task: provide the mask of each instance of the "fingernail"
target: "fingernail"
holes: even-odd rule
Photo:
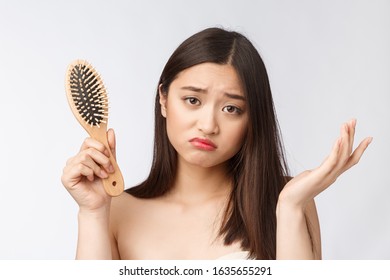
[[[368,141],[368,145],[369,144],[372,142],[373,138],[374,137],[369,137]]]
[[[108,175],[104,170],[101,170],[100,173],[101,177],[105,178],[109,176]]]
[[[115,171],[114,167],[110,164],[108,168],[109,172],[114,172]]]

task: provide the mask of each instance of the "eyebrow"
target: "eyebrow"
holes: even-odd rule
[[[246,101],[245,97],[241,95],[228,93],[225,93],[226,96],[232,99],[243,100],[241,101]]]
[[[180,89],[187,90],[196,92],[205,93],[206,93],[206,89],[204,89],[192,86],[185,86]]]
[[[205,89],[200,88],[192,86],[185,86],[180,89],[187,90],[200,93],[207,93],[207,90]],[[245,101],[246,101],[246,98],[244,96],[236,94],[230,93],[225,93],[223,94],[229,98],[234,99]]]

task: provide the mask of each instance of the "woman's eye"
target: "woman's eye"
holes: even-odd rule
[[[185,98],[185,101],[190,104],[193,105],[199,105],[200,103],[200,102],[197,98],[191,97],[187,97],[189,98]]]
[[[231,114],[241,114],[242,111],[238,108],[234,106],[228,105],[230,106],[225,106],[223,109],[223,111]]]

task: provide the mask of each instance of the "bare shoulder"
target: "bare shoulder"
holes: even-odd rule
[[[140,212],[139,208],[143,207],[144,203],[141,203],[142,199],[137,198],[132,195],[125,192],[123,192],[120,196],[114,197],[112,198],[111,207],[111,218],[113,222],[113,225],[117,224],[122,220],[128,220],[132,216]]]
[[[110,227],[111,227],[114,234],[121,230],[127,231],[130,227],[136,226],[143,229],[144,221],[152,216],[157,212],[161,212],[161,207],[158,199],[148,199],[138,198],[128,193],[124,192],[120,196],[112,198],[111,207],[111,216],[110,214],[111,223]]]
[[[133,202],[136,198],[130,195],[125,192],[122,193],[122,194],[116,197],[113,197],[111,201],[110,218],[110,226],[111,232],[115,235],[116,235],[118,228],[118,227],[123,219],[131,213],[132,213],[132,208],[134,207],[134,203]]]
[[[140,207],[144,204],[140,203],[140,199],[139,199],[125,192],[124,192],[119,196],[113,197],[111,201],[110,218],[110,237],[111,241],[112,255],[113,259],[119,259],[128,258],[128,250],[123,250],[123,241],[121,243],[121,238],[122,240],[124,235],[126,238],[132,227],[137,221],[136,217],[140,215]]]
[[[119,209],[123,207],[127,207],[130,203],[131,206],[136,200],[137,202],[137,198],[126,192],[124,192],[120,195],[112,198],[112,204],[111,206],[114,211]]]

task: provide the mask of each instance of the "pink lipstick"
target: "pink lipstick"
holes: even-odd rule
[[[194,138],[189,141],[194,147],[204,150],[208,151],[212,151],[217,149],[217,147],[211,140],[199,138]]]

